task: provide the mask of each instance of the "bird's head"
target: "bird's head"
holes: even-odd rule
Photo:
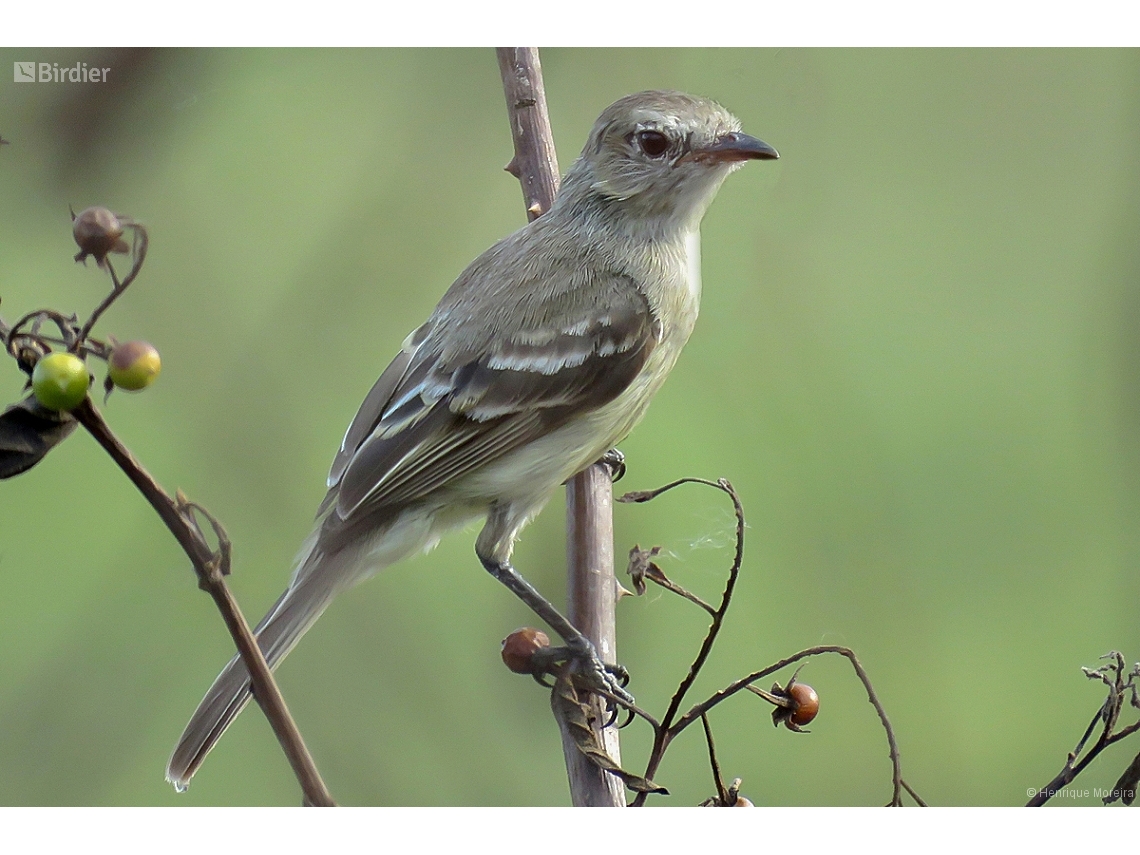
[[[567,174],[564,185],[567,191],[595,195],[640,218],[665,218],[684,228],[697,224],[722,182],[728,174],[749,159],[775,159],[780,156],[773,147],[740,131],[740,122],[724,108],[711,100],[671,91],[647,91],[623,97],[605,110],[597,119],[580,157]]]

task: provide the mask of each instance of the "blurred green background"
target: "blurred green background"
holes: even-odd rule
[[[676,88],[715,97],[782,153],[780,162],[751,164],[729,180],[705,220],[703,315],[685,355],[641,426],[623,446],[631,468],[622,489],[646,489],[683,475],[731,478],[750,521],[744,570],[724,634],[698,687],[703,693],[811,644],[848,644],[859,653],[897,729],[907,780],[935,805],[1016,805],[1055,774],[1104,696],[1078,669],[1113,648],[1140,659],[1140,202],[1140,52],[1099,50],[550,50],[541,55],[563,169],[606,104],[640,88]],[[112,425],[161,482],[204,504],[226,524],[236,546],[232,587],[252,622],[276,599],[322,495],[327,465],[359,401],[402,341],[471,258],[524,222],[518,183],[502,170],[512,151],[493,50],[173,50],[153,51],[3,50],[0,73],[16,60],[110,66],[108,85],[0,83],[0,300],[7,321],[41,305],[87,314],[107,287],[101,272],[74,264],[67,208],[102,204],[147,223],[152,247],[141,281],[99,324],[102,334],[150,339],[163,352],[163,378],[145,395],[116,394],[105,409]],[[162,782],[164,763],[185,721],[232,647],[221,622],[168,532],[95,443],[81,431],[32,471],[0,487],[0,804],[297,804],[299,793],[267,725],[256,709],[241,716],[183,797]],[[543,692],[499,664],[498,640],[533,617],[479,567],[467,532],[342,596],[279,671],[282,688],[332,792],[345,804],[536,805],[568,803],[559,743]],[[757,804],[862,805],[888,800],[890,771],[883,731],[847,663],[823,657],[800,674],[823,698],[810,737],[772,728],[765,703],[743,695],[712,716],[722,766]],[[662,544],[666,572],[710,598],[718,595],[731,554],[732,511],[720,493],[694,486],[644,506],[616,508],[617,549]],[[704,634],[705,617],[673,596],[654,593],[620,604],[619,649],[640,704],[660,713]],[[522,538],[516,565],[543,590],[562,597],[563,503],[559,497]],[[692,804],[713,793],[702,739],[696,729],[675,744],[657,778],[675,795],[655,803]],[[1124,743],[1099,759],[1077,788],[1110,787],[1140,745]],[[636,724],[622,738],[627,766],[641,770],[648,734]],[[19,398],[24,375],[0,364],[0,402]]]

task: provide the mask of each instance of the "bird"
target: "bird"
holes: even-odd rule
[[[423,324],[412,332],[367,394],[335,455],[313,529],[297,556],[287,589],[254,630],[269,667],[275,668],[339,593],[405,557],[432,548],[446,532],[483,520],[474,551],[485,569],[514,592],[565,640],[568,654],[579,660],[588,683],[623,692],[590,643],[510,563],[515,539],[560,485],[613,449],[638,424],[693,331],[701,296],[699,223],[725,178],[747,161],[778,159],[777,149],[741,131],[741,122],[713,100],[674,91],[652,90],[625,96],[602,111],[546,213],[489,248],[461,273]],[[184,791],[212,747],[251,698],[249,673],[237,655],[221,671],[187,724],[167,764],[166,779]]]

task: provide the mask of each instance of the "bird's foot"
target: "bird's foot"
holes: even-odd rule
[[[610,471],[612,481],[617,482],[625,475],[626,471],[625,457],[623,453],[616,448],[612,448],[602,456],[598,462],[608,467]]]
[[[622,665],[604,663],[599,657],[593,644],[584,638],[571,640],[565,649],[577,666],[574,672],[576,683],[587,689],[599,690],[609,694],[627,703],[634,703],[634,698],[625,688],[629,681],[629,674]]]

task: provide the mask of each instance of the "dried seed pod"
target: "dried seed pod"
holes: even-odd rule
[[[129,253],[129,246],[123,238],[123,225],[118,217],[108,209],[101,207],[90,207],[73,216],[73,236],[81,251],[74,257],[77,262],[85,262],[88,255],[94,257],[99,266],[103,266],[107,255],[112,252],[121,253]]]

